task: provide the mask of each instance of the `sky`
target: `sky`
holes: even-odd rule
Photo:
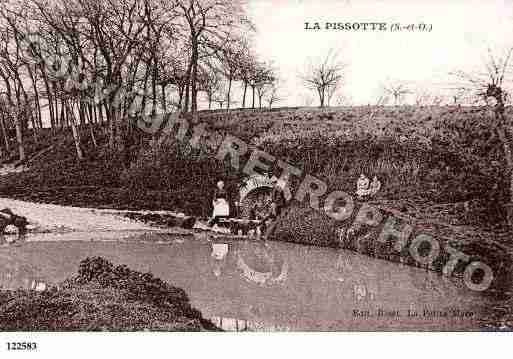
[[[384,84],[401,81],[406,83],[410,89],[419,92],[426,90],[446,95],[454,88],[454,78],[449,75],[450,71],[461,70],[471,73],[482,71],[489,47],[496,58],[503,57],[508,46],[513,46],[513,0],[505,0],[316,0],[248,0],[248,14],[256,26],[255,44],[257,53],[265,60],[272,61],[278,70],[282,81],[282,106],[302,105],[307,92],[298,77],[310,58],[320,58],[330,50],[337,51],[340,60],[347,65],[341,96],[351,99],[351,104],[373,104],[383,92],[382,88]],[[389,29],[392,23],[413,24],[425,23],[432,26],[432,32],[408,31],[397,32],[326,30],[305,30],[305,22],[313,23],[318,22],[323,29],[326,22],[386,22]],[[413,94],[406,101],[413,101]]]

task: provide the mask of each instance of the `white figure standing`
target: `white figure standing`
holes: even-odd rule
[[[229,216],[229,209],[228,196],[227,192],[224,188],[224,181],[217,181],[217,187],[215,191],[212,203],[213,205],[213,214],[211,219],[208,224],[209,226],[213,226],[217,223],[220,218],[227,217]]]

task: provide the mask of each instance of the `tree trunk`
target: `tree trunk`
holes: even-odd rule
[[[94,147],[96,148],[98,146],[94,133],[94,128],[92,127],[94,127],[92,123],[90,121],[89,126],[91,139]]]
[[[185,96],[183,102],[183,112],[188,112],[189,110],[189,105],[190,89],[190,85],[189,81],[185,84],[184,93]]]
[[[71,108],[70,110],[69,104],[64,105],[66,106],[67,117],[70,123],[72,129],[72,133],[74,141],[74,142],[78,160],[83,160],[84,158],[83,153],[81,148],[81,144],[80,135],[75,122],[75,117]]]
[[[166,85],[164,84],[161,85],[162,100],[162,104],[164,113],[167,113],[167,108],[166,93],[166,89],[165,91]]]
[[[23,138],[22,120],[21,117],[19,117],[15,119],[16,137],[18,146],[19,156],[19,160],[23,162],[26,158],[24,147]]]
[[[65,115],[64,108],[61,103],[60,114],[60,125],[59,127],[62,131],[65,127],[66,117]]]
[[[62,110],[61,108],[61,113],[59,117],[58,98],[58,92],[57,87],[55,82],[53,82],[52,85],[54,94],[53,96],[55,104],[55,118],[56,122],[55,123],[56,127],[58,127],[62,128]]]
[[[48,80],[44,67],[45,66],[40,66],[40,71],[42,72],[43,80],[47,94],[48,99],[48,103],[50,119],[50,125],[52,129],[53,130],[55,126],[55,114],[56,110],[54,111],[53,101],[53,97]]]
[[[30,66],[31,65],[27,65],[27,68],[30,76],[34,91],[36,110],[36,115],[37,121],[41,126],[41,119],[42,115],[41,114],[41,110],[39,102],[39,94],[37,86],[37,81],[35,77],[35,75]]]
[[[147,85],[149,77],[149,71],[148,66],[145,72],[145,75],[143,89],[143,94],[141,104],[141,108],[139,112],[139,116],[144,116],[145,114],[146,103],[147,95],[146,97],[147,89]]]
[[[190,90],[189,92],[191,79],[192,65],[192,58],[188,65],[188,68],[186,74],[184,90],[185,93],[181,96],[185,95],[183,106],[183,111],[186,112],[189,110],[189,98]]]
[[[115,123],[114,108],[115,107],[111,104],[106,107],[106,111],[109,127],[109,147],[112,151],[114,149],[115,145],[116,128]]]
[[[55,109],[55,127],[58,128],[62,128],[62,109],[61,107],[61,112],[59,116],[59,92],[57,89],[57,85],[54,80],[54,82],[52,82],[53,95],[52,96],[55,103],[54,105]]]
[[[322,89],[318,89],[318,93],[320,102],[320,106],[321,108],[324,107],[324,91]]]
[[[100,122],[100,124],[103,124],[104,120],[103,115],[102,105],[101,103],[102,102],[98,103],[96,107],[97,107],[98,118]]]
[[[2,131],[2,134],[5,146],[6,151],[8,152],[10,151],[10,147],[8,135],[6,128],[5,123],[4,115],[2,113],[2,116],[0,118],[0,127]]]
[[[91,104],[90,107],[90,111],[92,114],[92,119],[93,123],[98,124],[97,108],[96,107],[94,104]]]
[[[191,86],[191,112],[195,113],[196,111],[197,113],[197,95],[198,93],[196,83],[197,85],[198,53],[198,45],[196,40],[194,43],[193,41],[193,55],[192,59],[193,65],[192,71]]]
[[[244,87],[242,103],[242,108],[245,108],[246,96],[248,84],[247,82],[244,82]]]
[[[95,115],[94,106],[93,106],[89,103],[88,102],[87,106],[89,117],[88,122],[91,123],[95,123],[96,121]]]
[[[232,78],[230,76],[229,81],[227,95],[227,109],[230,109],[231,97]]]
[[[182,83],[178,88],[179,96],[179,100],[178,105],[180,109],[182,108],[183,94],[184,96],[185,87]]]
[[[85,117],[86,115],[85,110],[83,105],[83,101],[80,99],[78,100],[78,104],[79,122],[80,126],[83,126],[85,123]]]
[[[65,101],[64,99],[61,99],[61,128],[64,128],[68,126],[69,124],[69,120],[68,113],[66,108]]]
[[[31,116],[32,133],[33,134],[34,142],[38,143],[37,142],[37,135],[36,122],[34,118],[34,116]]]
[[[152,115],[155,115],[156,111],[157,103],[157,90],[156,85],[158,74],[158,69],[155,56],[154,54],[153,65],[152,84],[152,94],[153,98],[152,105]]]

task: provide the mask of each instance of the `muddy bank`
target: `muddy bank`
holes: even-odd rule
[[[0,208],[10,208],[14,213],[24,216],[29,220],[29,232],[45,233],[46,232],[57,233],[74,231],[85,232],[110,231],[151,231],[153,227],[140,221],[136,221],[126,217],[124,212],[116,211],[112,211],[93,208],[83,208],[41,203],[35,203],[5,198],[0,198]]]
[[[511,280],[513,276],[511,271],[512,255],[511,246],[506,245],[510,238],[506,232],[502,237],[495,233],[489,233],[470,227],[460,227],[434,222],[425,221],[387,211],[378,206],[374,206],[375,213],[382,217],[380,221],[372,225],[368,222],[357,219],[365,204],[360,202],[355,208],[350,217],[342,221],[335,221],[324,213],[299,204],[291,206],[279,220],[274,239],[298,243],[346,249],[375,258],[418,267],[434,271],[441,274],[451,257],[450,250],[455,249],[466,255],[465,260],[458,261],[451,274],[452,276],[462,278],[468,263],[479,261],[489,266],[493,272],[493,281],[486,292],[499,297],[511,296],[512,292]],[[437,244],[436,255],[430,263],[424,264],[413,258],[410,248],[415,238],[421,235],[429,235]],[[394,219],[394,228],[400,229],[407,225],[411,226],[412,230],[401,251],[397,251],[395,244],[397,237],[389,236],[383,240],[380,238],[388,219]],[[417,251],[421,258],[432,254],[429,246],[420,246]],[[479,278],[473,278],[475,282],[479,282]],[[369,216],[373,216],[369,213],[365,212]]]
[[[200,312],[190,305],[188,296],[182,289],[174,287],[148,273],[135,272],[124,265],[115,266],[101,257],[84,259],[81,263],[77,275],[55,286],[39,291],[30,290],[0,291],[0,329],[4,331],[137,331],[145,330],[164,331],[194,331],[217,330],[213,323],[203,318]]]

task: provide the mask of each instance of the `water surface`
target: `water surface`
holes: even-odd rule
[[[88,256],[102,256],[116,264],[125,264],[135,270],[152,273],[156,276],[187,291],[193,305],[202,311],[203,315],[227,330],[437,330],[478,330],[481,314],[489,303],[483,297],[452,281],[433,272],[376,259],[346,251],[287,243],[213,239],[206,235],[181,237],[166,235],[132,235],[121,241],[85,241],[83,237],[98,238],[92,232],[72,241],[49,235],[34,237],[20,246],[0,247],[0,284],[4,289],[27,288],[37,283],[56,283],[76,274],[79,262]]]

